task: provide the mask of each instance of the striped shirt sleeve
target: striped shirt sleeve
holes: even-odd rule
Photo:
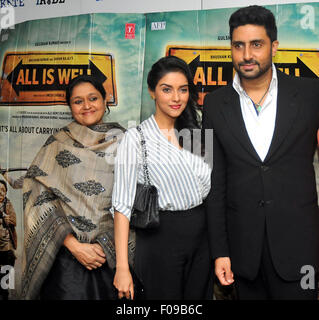
[[[118,148],[114,169],[114,183],[112,197],[112,204],[111,213],[114,215],[115,210],[126,216],[130,220],[133,205],[135,197],[138,171],[138,161],[139,143],[136,129],[129,129],[125,134]]]

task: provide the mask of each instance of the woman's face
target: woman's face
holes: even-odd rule
[[[84,83],[80,83],[73,88],[70,99],[70,105],[72,114],[74,119],[79,123],[84,126],[88,126],[101,123],[106,109],[106,100],[104,100],[101,94],[92,84],[87,82],[82,82]]]
[[[183,73],[179,72],[169,72],[160,79],[155,88],[155,92],[150,90],[151,97],[155,99],[156,107],[156,117],[167,117],[176,120],[184,110],[186,108],[189,98],[189,92],[188,81],[186,77]]]
[[[6,190],[5,186],[1,183],[0,184],[0,202],[4,202],[3,201],[5,198],[6,194]]]

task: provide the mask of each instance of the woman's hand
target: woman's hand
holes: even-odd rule
[[[106,261],[104,252],[103,251],[101,247],[97,244],[79,243],[75,248],[72,253],[77,260],[89,270],[95,269],[102,266],[105,262]]]
[[[78,261],[85,267],[89,270],[95,269],[102,266],[106,262],[106,258],[102,248],[98,243],[91,244],[87,243],[80,243],[73,235],[69,234],[64,240],[64,244],[67,248]]]
[[[119,299],[126,297],[126,299],[134,299],[134,288],[133,281],[129,268],[116,268],[116,271],[113,284],[118,291],[118,295]]]
[[[123,299],[124,295],[127,299],[134,299],[134,289],[132,277],[129,269],[128,256],[128,247],[129,225],[129,221],[126,216],[115,210],[114,219],[114,234],[116,254],[116,271],[114,279],[113,284],[118,291],[118,297]]]

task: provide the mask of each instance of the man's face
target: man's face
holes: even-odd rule
[[[247,24],[236,28],[233,31],[231,46],[232,58],[233,65],[240,78],[249,79],[255,79],[266,73],[267,71],[271,70],[272,60],[276,53],[279,44],[277,40],[272,42],[268,36],[266,30],[263,26]]]

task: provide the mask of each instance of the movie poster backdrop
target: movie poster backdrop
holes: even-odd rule
[[[104,121],[117,121],[126,128],[136,124],[150,116],[155,110],[154,101],[150,99],[146,82],[147,74],[152,64],[161,57],[167,55],[177,55],[188,63],[193,73],[194,81],[199,93],[199,104],[202,105],[206,94],[230,83],[234,74],[231,59],[228,19],[235,8],[196,11],[164,12],[145,14],[89,14],[25,22],[17,25],[0,36],[0,168],[27,169],[40,147],[48,137],[72,120],[69,109],[65,102],[64,90],[69,80],[79,74],[94,74],[102,80],[107,92],[107,97],[111,112]],[[285,73],[296,76],[317,78],[319,74],[319,3],[265,6],[274,13],[277,21],[279,48],[274,61],[276,66]],[[23,240],[23,227],[22,190],[9,187],[8,196],[13,203],[17,216],[18,246],[15,273],[15,290],[12,290],[12,298],[16,297],[20,287],[21,270],[20,265]],[[26,171],[14,171],[9,174],[14,178],[19,178]],[[315,157],[315,168],[318,169],[318,159]]]

